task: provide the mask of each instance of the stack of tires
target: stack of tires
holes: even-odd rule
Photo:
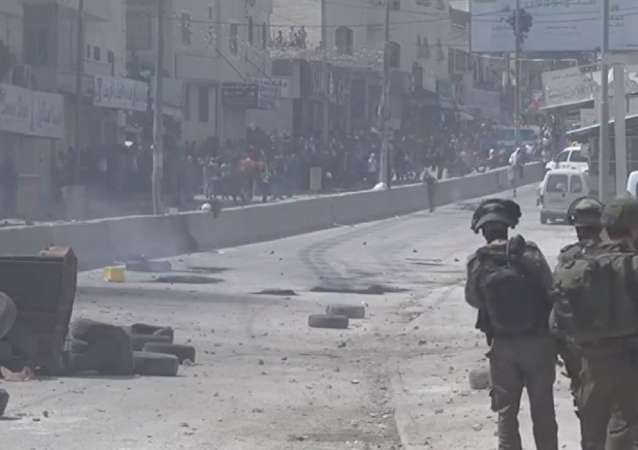
[[[128,327],[120,327],[86,319],[78,319],[71,325],[71,336],[67,345],[67,356],[68,368],[71,373],[94,372],[105,375],[129,376],[135,374],[150,376],[177,376],[179,365],[186,361],[195,362],[195,349],[191,346],[173,344],[174,330],[169,327],[161,327],[143,324],[135,324]]]

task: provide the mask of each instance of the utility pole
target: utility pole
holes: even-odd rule
[[[515,44],[515,87],[514,110],[515,147],[515,150],[519,149],[521,142],[520,134],[521,120],[521,94],[520,83],[521,79],[520,68],[521,40],[520,15],[521,9],[520,0],[516,0],[516,8],[514,24]]]
[[[76,102],[75,115],[74,142],[75,149],[74,185],[79,185],[81,176],[81,123],[82,113],[81,109],[82,101],[82,85],[84,70],[84,0],[78,0],[77,31],[76,65],[75,94],[75,98]]]
[[[154,112],[153,131],[153,160],[152,183],[152,194],[153,212],[156,216],[162,212],[162,189],[163,167],[163,78],[164,56],[164,0],[157,0],[157,49],[155,75]]]
[[[599,198],[603,203],[608,199],[609,175],[609,91],[609,67],[606,61],[609,49],[609,0],[603,0],[602,3],[602,34],[601,57],[601,89],[600,112],[600,122],[599,163]]]
[[[625,65],[616,63],[613,67],[614,84],[615,122],[614,130],[615,134],[615,157],[616,195],[620,195],[625,192],[628,173],[628,169],[626,129],[627,102],[625,84]]]
[[[389,189],[391,184],[391,166],[389,126],[388,122],[390,115],[390,22],[391,0],[386,0],[385,18],[384,27],[385,34],[384,53],[383,87],[382,102],[379,109],[379,131],[382,135],[382,144],[380,161],[379,182],[377,188],[384,188]]]
[[[321,36],[322,58],[321,70],[322,70],[324,93],[324,99],[322,113],[322,119],[323,127],[322,132],[323,144],[327,146],[329,138],[329,115],[330,99],[329,101],[330,83],[328,73],[327,57],[328,47],[328,0],[321,0]]]

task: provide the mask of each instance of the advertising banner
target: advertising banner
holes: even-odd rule
[[[132,111],[146,112],[148,101],[148,85],[143,82],[126,78],[96,75],[94,78],[94,106]]]
[[[519,20],[523,33],[522,50],[543,52],[562,51],[593,51],[601,47],[602,23],[602,0],[520,0],[521,11]],[[470,0],[471,28],[471,47],[473,52],[511,52],[515,51],[514,24],[516,0]],[[611,0],[610,13],[610,49],[620,51],[632,51],[638,49],[638,35],[635,31],[638,27],[638,8],[635,0]]]
[[[64,108],[63,97],[57,94],[35,91],[11,85],[0,84],[0,130],[13,133],[58,139],[64,137]]]

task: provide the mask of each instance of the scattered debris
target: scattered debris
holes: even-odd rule
[[[225,267],[202,266],[188,266],[187,269],[192,272],[196,273],[205,274],[217,274],[228,271],[229,269]]]
[[[347,316],[350,319],[364,319],[366,314],[366,309],[364,306],[352,305],[335,304],[329,305],[326,309],[326,314],[331,315]]]
[[[314,328],[342,329],[347,329],[349,326],[349,318],[345,316],[321,315],[310,315],[308,321],[309,327]]]
[[[471,389],[476,390],[485,390],[489,388],[491,384],[491,378],[490,374],[489,369],[485,368],[470,370],[469,377],[469,384]]]
[[[258,362],[259,366],[263,366],[265,365],[265,361],[261,359]]]
[[[351,384],[356,385],[360,384],[360,380],[354,379],[352,381],[351,379]]]
[[[364,295],[383,295],[391,293],[404,293],[408,291],[407,289],[398,288],[381,285],[373,285],[367,288],[330,287],[325,287],[321,286],[312,288],[310,292],[317,293],[351,294]]]
[[[143,347],[142,351],[148,352],[169,354],[176,356],[181,364],[188,360],[191,364],[195,361],[196,351],[193,346],[159,342],[147,342]]]
[[[158,283],[169,284],[201,284],[199,285],[208,284],[217,284],[223,282],[223,280],[216,278],[193,275],[169,275],[157,277],[154,281]]]
[[[348,344],[344,341],[340,342],[337,346],[339,348],[345,348],[347,345]]]
[[[477,432],[481,431],[483,429],[483,425],[478,423],[472,426],[472,429]]]
[[[288,289],[264,289],[264,290],[257,292],[253,293],[253,295],[261,295],[280,296],[287,297],[298,296],[298,295],[294,290]]]

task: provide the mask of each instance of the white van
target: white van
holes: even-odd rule
[[[540,222],[545,225],[549,220],[554,221],[559,220],[564,222],[567,218],[567,213],[569,208],[574,201],[583,197],[589,196],[591,192],[587,174],[578,169],[557,169],[548,171],[539,187]]]
[[[589,160],[581,146],[572,146],[566,148],[558,154],[556,158],[546,164],[546,170],[565,169],[573,169],[585,172],[589,172]]]
[[[638,171],[634,171],[630,173],[628,177],[626,190],[628,194],[630,194],[632,198],[637,199],[638,199]]]

